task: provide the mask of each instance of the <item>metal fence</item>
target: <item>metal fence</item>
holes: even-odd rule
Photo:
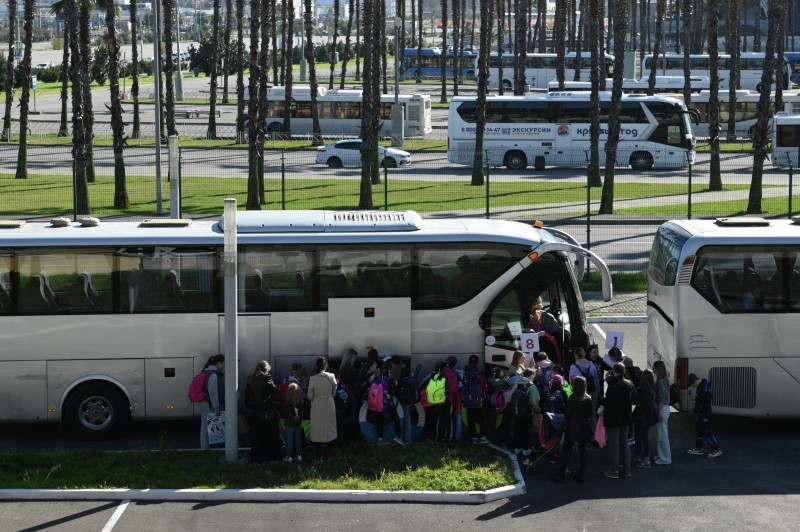
[[[674,218],[732,216],[746,212],[753,174],[754,154],[742,152],[724,152],[721,158],[722,190],[709,189],[710,161],[708,153],[699,153],[694,164],[680,168],[644,171],[618,167],[614,173],[613,214],[600,214],[602,187],[587,187],[587,166],[535,170],[532,166],[518,170],[491,166],[485,169],[483,185],[472,185],[472,167],[449,163],[445,152],[413,152],[411,165],[399,168],[382,168],[380,182],[372,184],[372,200],[374,209],[416,210],[424,217],[486,217],[528,221],[539,219],[551,224],[570,228],[576,238],[589,244],[596,240],[592,228],[605,227],[603,238],[612,241],[617,237],[609,228],[625,225],[643,226]],[[89,201],[93,215],[103,217],[148,218],[158,216],[204,217],[220,215],[224,197],[235,197],[243,207],[247,198],[248,150],[180,148],[180,188],[170,174],[168,149],[161,148],[160,181],[156,179],[156,150],[152,147],[127,147],[124,157],[130,208],[114,209],[114,164],[112,148],[94,148],[95,182],[89,184]],[[264,169],[264,209],[355,209],[359,207],[361,168],[331,168],[315,162],[316,150],[275,150],[267,146]],[[0,216],[5,218],[42,219],[63,215],[74,216],[72,149],[68,146],[32,146],[28,148],[27,179],[16,179],[18,146],[0,146]],[[766,217],[786,217],[794,214],[800,205],[793,187],[795,168],[775,167],[768,157],[764,164],[761,207]],[[170,199],[175,190],[180,190],[181,213],[170,213]]]

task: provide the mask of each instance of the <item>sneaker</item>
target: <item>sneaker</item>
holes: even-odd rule
[[[401,446],[405,446],[405,444],[401,438],[399,437],[395,437],[394,439],[393,437],[393,442]]]
[[[288,457],[284,457],[283,462],[291,463],[293,461],[292,457],[286,456]]]
[[[627,472],[622,473],[622,476],[625,478],[631,478],[632,476],[631,472],[629,471]]]
[[[482,444],[486,444],[490,443],[490,440],[488,438],[484,437],[480,437],[479,439],[478,437],[478,443]]]
[[[641,460],[643,461],[638,461],[634,463],[634,467],[641,468],[651,468],[651,463],[648,461]]]
[[[665,462],[661,460],[658,458],[657,458],[652,462],[656,465],[662,466],[667,465],[671,465],[671,462]]]
[[[687,454],[694,455],[703,455],[704,453],[702,449],[694,448],[690,448],[692,449],[687,450]]]
[[[618,479],[620,474],[616,471],[610,470],[604,471],[604,475],[608,478],[614,479]]]
[[[635,438],[628,438],[627,442],[628,444],[628,446],[634,446],[636,442]]]
[[[382,438],[378,438],[376,442],[376,445],[388,445],[387,441],[386,440]]]
[[[715,450],[714,450],[707,455],[707,458],[712,459],[716,458],[722,455],[722,453],[721,449],[717,449]]]
[[[296,458],[295,459],[296,462],[302,462],[303,460],[302,456],[298,454]]]

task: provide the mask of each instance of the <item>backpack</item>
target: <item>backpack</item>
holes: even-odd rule
[[[445,403],[446,399],[446,379],[444,375],[436,374],[429,381],[426,388],[427,401],[431,405],[437,405]]]
[[[375,412],[383,412],[384,408],[384,391],[382,383],[378,380],[375,380],[370,386],[367,399],[368,409]]]
[[[484,397],[483,396],[483,389],[477,371],[465,371],[463,385],[460,391],[461,393],[462,403],[465,408],[479,408],[483,406]]]
[[[566,407],[566,402],[564,398],[565,393],[559,388],[553,388],[548,394],[545,400],[544,406],[544,410],[551,413],[564,414]]]
[[[208,379],[214,371],[210,370],[203,370],[192,378],[188,392],[188,396],[191,401],[197,403],[205,401],[208,397],[207,384]]]
[[[419,387],[415,379],[412,376],[408,375],[401,379],[398,387],[397,394],[400,403],[404,405],[413,405],[420,401]]]
[[[591,374],[591,365],[585,372],[581,369],[579,365],[578,367],[579,371],[586,381],[586,389],[587,393],[591,393],[596,391],[596,385],[595,380]]]
[[[528,384],[523,386],[517,386],[511,396],[509,406],[511,413],[515,416],[532,416],[532,409],[530,403],[528,392],[531,384]]]

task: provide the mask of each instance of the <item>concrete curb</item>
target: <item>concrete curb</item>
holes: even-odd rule
[[[127,501],[218,502],[409,502],[430,503],[481,504],[519,495],[526,494],[526,485],[520,469],[516,455],[494,446],[489,446],[509,456],[512,463],[516,480],[515,484],[485,491],[457,492],[431,491],[390,491],[334,490],[228,489],[90,489],[86,490],[76,489],[61,490],[51,489],[8,489],[0,490],[0,500],[80,500]]]

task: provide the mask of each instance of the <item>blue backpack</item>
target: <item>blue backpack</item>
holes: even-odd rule
[[[471,371],[467,370],[464,374],[464,378],[460,392],[463,406],[467,408],[479,408],[483,406],[484,399],[483,394],[483,389],[477,371]]]

